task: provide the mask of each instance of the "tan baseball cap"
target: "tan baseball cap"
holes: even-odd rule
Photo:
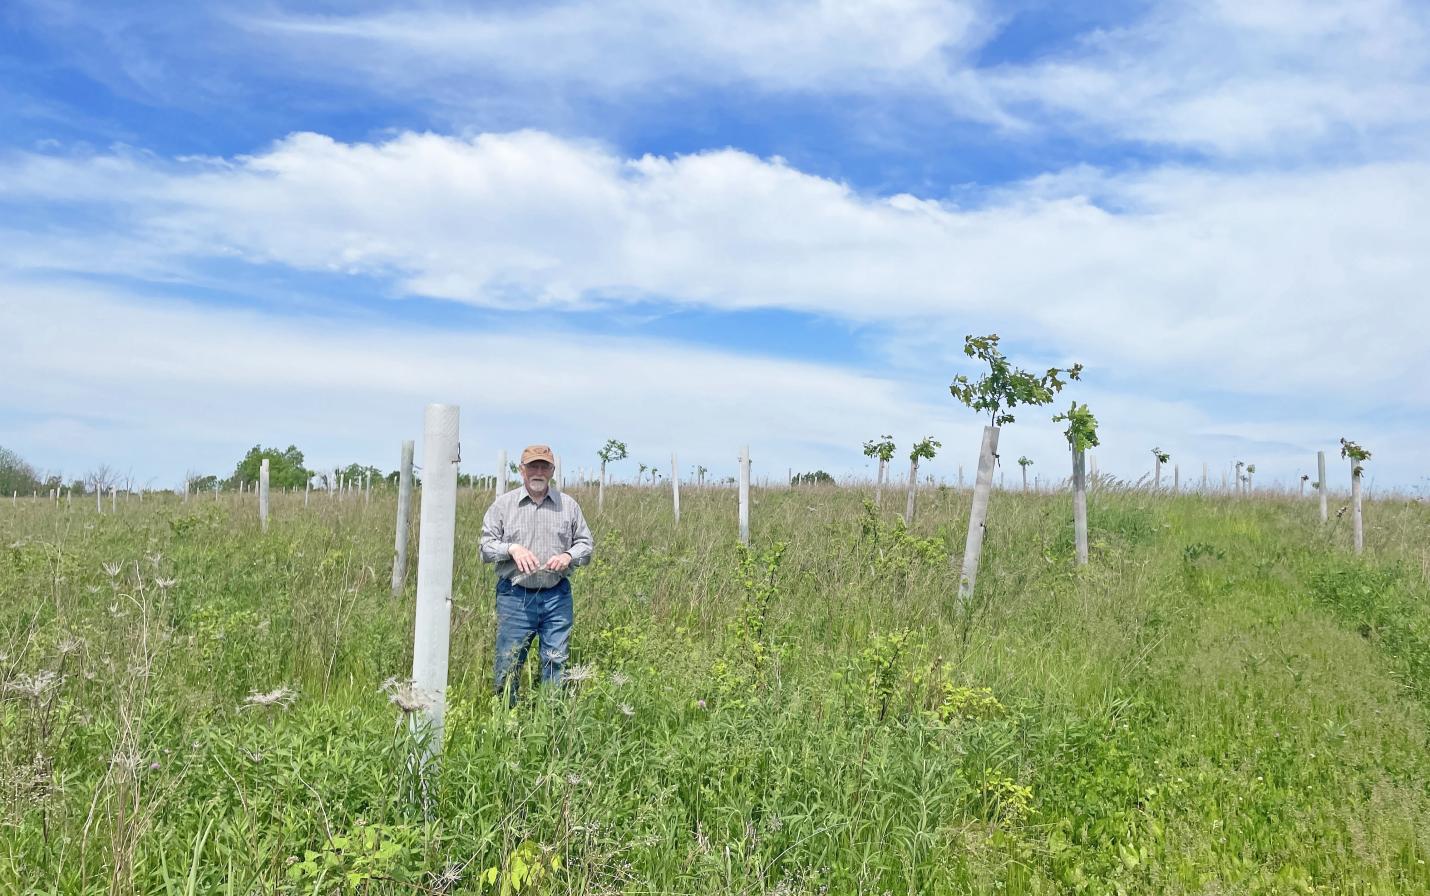
[[[545,461],[555,466],[555,461],[554,454],[549,446],[545,445],[530,445],[523,450],[520,461],[520,466],[525,466],[534,461]]]

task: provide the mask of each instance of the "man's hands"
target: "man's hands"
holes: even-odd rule
[[[513,544],[510,548],[511,559],[516,563],[521,573],[530,573],[536,571],[540,565],[536,555],[525,547]]]
[[[510,548],[510,557],[517,565],[520,572],[524,574],[534,572],[543,566],[533,552],[522,546],[513,544]],[[563,552],[552,557],[545,563],[544,568],[551,571],[561,572],[567,569],[572,561],[568,553]]]

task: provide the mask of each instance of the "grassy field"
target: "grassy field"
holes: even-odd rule
[[[401,711],[381,685],[411,671],[412,585],[399,601],[388,594],[395,498],[340,502],[277,496],[271,530],[259,532],[254,499],[131,502],[99,517],[89,503],[0,505],[0,893],[892,893],[1430,893],[1430,506],[1389,499],[1367,505],[1367,555],[1351,557],[1347,519],[1319,527],[1311,500],[1172,497],[1104,488],[1090,497],[1091,566],[1074,569],[1069,497],[996,493],[976,603],[960,610],[948,557],[961,554],[969,495],[948,489],[924,493],[913,532],[896,523],[897,494],[877,514],[853,488],[755,492],[751,554],[737,551],[733,491],[686,491],[677,532],[663,492],[617,488],[597,518],[594,495],[578,492],[597,536],[597,561],[576,576],[575,678],[563,692],[536,692],[510,713],[488,698],[493,629],[492,571],[476,559],[482,499],[464,494],[459,512],[451,692],[444,760],[423,807]]]

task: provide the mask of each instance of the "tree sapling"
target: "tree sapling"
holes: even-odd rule
[[[1065,432],[1073,457],[1073,477],[1075,540],[1078,565],[1086,565],[1088,561],[1088,537],[1087,528],[1085,451],[1100,444],[1096,429],[1097,421],[1086,404],[1079,406],[1074,400],[1068,412],[1054,416],[1053,422],[1068,422]]]
[[[959,590],[960,600],[967,600],[973,594],[981,553],[987,509],[997,455],[998,435],[1002,424],[1015,422],[1011,409],[1019,404],[1046,406],[1065,385],[1064,374],[1070,381],[1079,379],[1083,366],[1078,363],[1067,369],[1050,368],[1041,376],[1012,366],[998,348],[999,338],[996,334],[980,337],[966,336],[964,351],[967,356],[987,363],[990,370],[973,382],[965,375],[956,376],[950,386],[952,396],[972,410],[990,413],[990,422],[984,429]]]
[[[878,459],[878,468],[876,477],[875,500],[875,505],[879,506],[881,498],[882,485],[885,480],[888,464],[897,449],[892,436],[886,434],[875,440],[865,441],[863,448],[863,454],[867,457]]]

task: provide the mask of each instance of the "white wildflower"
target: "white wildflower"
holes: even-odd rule
[[[56,648],[61,655],[67,655],[75,652],[83,647],[83,641],[77,637],[67,634],[57,643]]]
[[[53,670],[42,670],[34,675],[22,674],[4,684],[4,692],[17,694],[32,698],[39,698],[60,684],[63,679]]]
[[[448,863],[439,874],[430,872],[431,878],[431,888],[438,893],[446,893],[459,883],[461,879],[466,866],[461,863]]]
[[[270,706],[277,705],[285,708],[289,706],[297,696],[296,691],[287,687],[279,687],[269,692],[253,692],[245,700],[245,705],[252,706]]]
[[[626,717],[633,717],[635,713],[633,706],[628,703],[619,703],[617,709]]]
[[[112,578],[116,578],[122,570],[122,565],[118,563],[103,563],[103,570]]]
[[[621,687],[630,683],[631,679],[629,675],[621,671],[617,671],[611,674],[610,679],[611,684],[616,687]]]
[[[155,586],[162,590],[167,590],[177,584],[177,580],[173,578],[155,577],[154,582]]]
[[[573,683],[578,683],[587,681],[593,679],[596,675],[595,668],[590,664],[577,664],[571,666],[564,671],[563,676],[563,681]]]
[[[399,707],[403,712],[408,714],[429,709],[433,704],[433,696],[415,686],[414,682],[410,679],[400,680],[395,677],[390,677],[382,683],[380,690],[388,694],[389,701]]]

